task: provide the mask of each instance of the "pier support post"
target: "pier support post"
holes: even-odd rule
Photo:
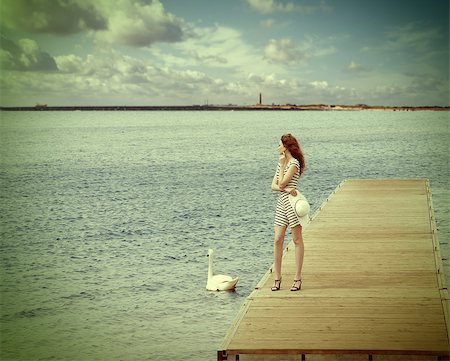
[[[221,352],[220,349],[217,353],[217,360],[220,361],[227,361],[228,359],[228,355],[226,351],[227,350],[222,350]]]

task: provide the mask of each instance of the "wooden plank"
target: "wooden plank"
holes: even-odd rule
[[[277,354],[272,352],[253,354],[244,354],[240,353],[238,358],[237,354],[229,353],[227,360],[235,360],[248,361],[298,361],[302,360],[313,361],[365,361],[369,360],[378,361],[447,361],[449,360],[438,355],[429,355],[417,354],[411,355],[395,354],[395,353],[387,355],[376,353],[369,355],[373,358],[369,359],[367,353],[363,352],[339,353],[334,352],[330,353],[325,352],[305,353],[299,353],[294,350],[290,352],[285,351],[283,354]],[[306,357],[303,359],[303,355]]]
[[[312,222],[304,231],[305,255],[302,291],[289,292],[290,283],[294,277],[294,246],[290,243],[283,255],[283,282],[281,291],[272,292],[273,275],[269,269],[249,297],[220,348],[220,357],[229,355],[308,354],[347,354],[444,356],[449,354],[448,290],[441,271],[442,267],[428,182],[424,180],[349,180],[340,184],[314,215]]]

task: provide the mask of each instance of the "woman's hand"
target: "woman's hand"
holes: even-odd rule
[[[278,161],[281,165],[285,165],[287,159],[285,155],[285,152],[284,152],[279,155],[279,159]]]
[[[295,197],[297,194],[297,190],[295,188],[291,187],[287,187],[283,190],[286,192],[290,194]]]

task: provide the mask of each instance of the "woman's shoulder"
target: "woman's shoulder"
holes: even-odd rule
[[[291,166],[295,166],[298,170],[299,172],[301,168],[299,160],[298,160],[295,158],[293,158],[293,159],[289,161],[288,166],[289,169]]]
[[[295,158],[291,159],[289,162],[289,166],[294,165],[298,167],[300,166],[300,165],[299,161]]]

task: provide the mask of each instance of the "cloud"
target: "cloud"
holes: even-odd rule
[[[81,58],[73,54],[56,57],[56,61],[60,67],[60,72],[46,73],[4,72],[0,81],[0,89],[7,89],[7,96],[2,98],[5,103],[12,98],[21,99],[24,104],[31,104],[39,102],[50,103],[56,99],[62,104],[74,104],[81,102],[85,104],[105,104],[109,102],[113,104],[167,104],[169,98],[171,104],[192,104],[193,97],[198,102],[202,103],[205,98],[211,98],[215,95],[219,100],[219,94],[230,92],[232,82],[225,83],[221,78],[214,78],[202,71],[190,69],[177,69],[170,67],[156,66],[149,60],[143,60],[124,55],[110,49]],[[42,99],[42,93],[47,99]]]
[[[62,35],[74,34],[86,30],[98,30],[107,28],[107,20],[97,7],[92,2],[81,0],[41,0],[37,1],[21,0],[2,0],[2,6],[0,14],[1,23],[8,28],[13,30]]]
[[[55,57],[55,61],[60,72],[65,73],[76,73],[81,71],[83,64],[83,59],[78,56],[71,54],[69,55],[57,56]]]
[[[318,57],[327,56],[336,52],[336,48],[332,45],[328,45],[328,40],[321,40],[310,37],[306,37],[302,42],[298,44],[289,38],[285,38],[277,40],[273,39],[269,40],[264,49],[264,57],[270,62],[290,65],[294,64],[307,63],[311,58]]]
[[[56,35],[69,35],[87,31],[93,32],[96,39],[110,43],[134,47],[146,47],[158,42],[174,42],[181,41],[185,35],[184,28],[188,26],[181,19],[166,11],[159,0],[153,0],[145,2],[138,0],[117,0],[113,2],[106,0],[41,0],[37,1],[19,0],[2,0],[1,22],[5,27],[13,30]]]
[[[284,3],[274,0],[247,0],[247,3],[254,9],[260,12],[265,14],[269,13],[278,12],[290,12],[294,11],[295,6],[293,2]]]
[[[310,14],[316,11],[329,11],[333,9],[323,0],[319,2],[317,1],[310,5],[302,5],[292,1],[285,2],[278,0],[247,0],[247,4],[252,8],[256,10],[261,13],[266,14],[278,12],[298,12],[308,14]]]
[[[190,50],[189,53],[192,57],[198,61],[198,62],[206,64],[208,63],[213,64],[227,64],[227,60],[224,56],[209,54],[201,55],[195,50]]]
[[[412,78],[401,83],[395,82],[390,83],[388,82],[375,86],[370,92],[368,89],[365,91],[367,99],[371,98],[372,102],[378,101],[379,104],[392,105],[411,105],[420,106],[441,105],[449,106],[449,98],[448,81],[444,81],[431,76],[420,75],[420,76]]]
[[[57,71],[58,69],[55,60],[47,53],[42,51],[36,42],[30,39],[21,39],[16,43],[1,35],[0,50],[0,68],[6,70],[35,71]]]
[[[369,70],[368,68],[352,60],[345,70],[347,71],[345,72],[356,74],[360,74],[366,72],[370,71]]]
[[[25,86],[20,92],[23,96],[36,87],[40,76],[43,91],[47,91],[50,98],[55,99],[63,94],[67,96],[66,104],[75,98],[89,105],[96,98],[98,103],[105,103],[107,98],[119,105],[124,97],[131,104],[167,103],[167,99],[171,99],[172,104],[184,104],[201,103],[208,97],[212,103],[214,96],[220,102],[246,103],[246,98],[252,101],[261,87],[267,89],[267,95],[275,101],[283,101],[283,94],[290,94],[290,99],[295,100],[297,95],[306,85],[300,86],[297,80],[290,78],[284,62],[295,61],[303,61],[300,46],[307,49],[314,57],[329,52],[328,48],[319,46],[322,42],[315,39],[306,39],[299,45],[290,40],[276,42],[277,49],[282,49],[285,58],[270,62],[264,61],[262,50],[247,43],[244,39],[242,33],[233,28],[216,25],[214,27],[192,28],[192,36],[184,41],[170,46],[155,46],[146,50],[146,56],[141,59],[125,55],[108,47],[98,47],[94,53],[83,57],[73,54],[60,55],[54,58],[55,66],[59,71],[52,74],[40,75],[34,74],[29,77],[9,74],[7,78],[17,82],[12,89],[16,89],[29,81],[29,91]],[[88,99],[86,94],[96,94]],[[44,99],[34,102],[50,102]],[[57,92],[58,87],[63,90]]]
[[[145,83],[149,81],[149,76],[152,75],[152,67],[144,61],[124,55],[112,50],[98,52],[95,54],[89,54],[84,61],[75,57],[69,56],[62,59],[58,56],[57,61],[64,60],[69,60],[69,64],[76,65],[73,67],[77,76],[95,79],[104,84],[110,84]]]
[[[315,89],[324,90],[329,88],[329,85],[327,81],[315,81],[308,83]]]
[[[407,86],[408,91],[415,94],[420,94],[438,92],[449,92],[448,83],[448,78],[446,79],[437,76],[432,74],[426,73],[405,73],[404,75],[410,79],[410,83]]]
[[[278,77],[274,74],[267,74],[269,75],[264,74],[260,75],[251,73],[248,76],[248,81],[257,85],[267,87],[273,90],[277,88],[286,87],[286,86],[288,82],[286,79],[278,79]]]
[[[273,19],[267,19],[262,21],[261,20],[260,24],[262,27],[267,28],[272,28],[274,26],[275,22]]]
[[[332,84],[326,80],[314,80],[310,81],[294,77],[288,78],[281,78],[274,74],[264,75],[250,74],[248,80],[250,83],[249,90],[254,89],[253,84],[257,85],[262,92],[266,103],[285,104],[311,104],[315,103],[334,104],[351,102],[355,103],[359,102],[363,99],[361,93],[353,89],[337,84]]]
[[[392,27],[386,32],[387,40],[385,47],[388,49],[397,50],[406,50],[416,52],[428,52],[433,46],[435,42],[442,38],[440,30],[436,28],[423,28],[417,23],[410,23],[402,26]]]
[[[273,62],[288,64],[293,64],[303,62],[307,59],[305,52],[304,54],[293,41],[293,40],[288,38],[284,38],[279,40],[271,39],[266,45],[264,49],[264,56],[268,61]]]
[[[178,51],[170,56],[167,51],[158,55],[159,59],[169,65],[185,68],[188,67],[206,66],[215,70],[226,69],[231,71],[227,74],[230,76],[239,71],[244,73],[253,69],[261,67],[263,65],[260,60],[262,56],[261,50],[249,44],[245,41],[241,32],[233,28],[219,25],[211,27],[201,27],[193,28],[191,37],[180,43],[174,44],[172,48]]]
[[[194,65],[181,64],[178,57],[170,63],[154,58],[153,48],[144,59],[134,58],[108,48],[97,49],[95,53],[82,57],[72,54],[54,57],[60,71],[51,73],[29,72],[31,73],[5,71],[0,81],[0,89],[7,89],[6,96],[1,100],[6,104],[20,101],[24,105],[39,103],[66,105],[75,104],[155,104],[202,104],[208,98],[210,103],[221,104],[227,103],[246,104],[249,99],[253,103],[261,84],[280,94],[290,87],[285,79],[277,77],[274,73],[266,75],[259,71],[252,48],[246,48],[239,34],[227,29],[217,28],[215,34],[210,34],[204,46],[224,38],[230,39],[227,35],[234,34],[234,38],[225,42],[223,52],[230,47],[235,47],[236,52],[227,59],[228,63],[216,63],[223,71],[225,78],[221,78],[218,72],[211,72],[209,66],[198,67],[198,62],[206,60],[189,59]],[[235,67],[240,58],[248,63],[248,69],[252,68],[258,76],[250,80],[244,71],[228,71]],[[180,56],[181,60],[188,50],[183,48]]]
[[[154,0],[148,4],[135,1],[120,0],[112,2],[103,2],[109,6],[104,5],[103,11],[108,19],[108,29],[97,32],[96,38],[107,42],[112,43],[135,47],[142,47],[149,46],[158,42],[166,42],[171,43],[183,40],[184,34],[183,26],[185,26],[184,22],[179,18],[170,13],[166,12],[162,4],[159,0]]]
[[[343,84],[327,78],[317,78],[303,79],[291,73],[280,73],[276,67],[274,72],[253,71],[246,74],[237,73],[230,77],[220,78],[217,73],[209,72],[207,67],[202,70],[189,66],[180,69],[178,63],[157,65],[152,57],[141,59],[134,58],[109,49],[83,57],[70,54],[54,58],[61,71],[47,72],[30,72],[4,71],[0,80],[0,89],[3,93],[2,105],[48,103],[53,105],[98,104],[160,105],[165,104],[202,104],[206,99],[215,104],[233,103],[238,104],[253,104],[257,102],[257,93],[262,92],[265,103],[286,104],[309,104],[313,103],[336,104],[355,104],[359,103],[403,105],[414,104],[448,104],[448,79],[440,79],[430,74],[400,74],[398,78],[357,86],[353,83]]]

